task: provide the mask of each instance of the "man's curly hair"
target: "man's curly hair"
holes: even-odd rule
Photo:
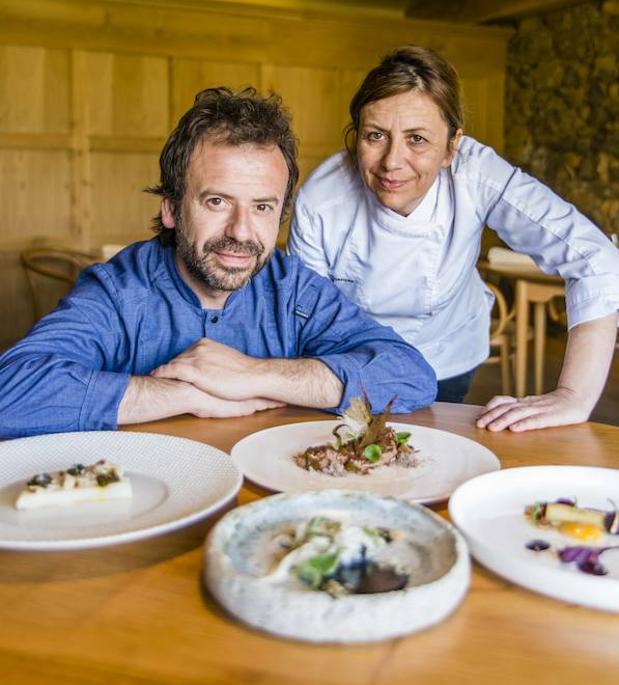
[[[290,117],[283,106],[281,98],[275,94],[259,96],[254,88],[248,88],[235,92],[225,87],[204,89],[196,95],[194,105],[181,118],[165,144],[160,157],[160,184],[145,191],[168,199],[176,215],[180,217],[180,208],[186,189],[186,172],[197,144],[206,139],[218,143],[235,146],[250,144],[267,147],[277,145],[285,158],[289,173],[281,220],[285,218],[290,207],[294,190],[299,176],[296,140],[292,131]],[[160,211],[153,221],[153,229],[164,245],[175,244],[175,231],[164,227]]]

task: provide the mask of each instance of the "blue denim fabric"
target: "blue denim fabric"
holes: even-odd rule
[[[352,398],[366,390],[374,411],[380,411],[395,396],[394,412],[407,412],[432,403],[437,390],[434,372],[416,349],[405,342],[390,328],[380,325],[347,300],[329,280],[317,275],[294,257],[288,257],[277,251],[267,265],[247,285],[231,294],[222,310],[203,310],[197,297],[178,274],[173,247],[163,248],[157,239],[131,245],[108,263],[94,265],[82,273],[72,293],[51,313],[39,321],[24,339],[0,357],[0,435],[7,437],[63,431],[116,429],[118,407],[132,375],[144,375],[177,355],[204,336],[259,358],[284,358],[310,357],[322,360],[345,384],[341,404],[331,410],[341,412]]]

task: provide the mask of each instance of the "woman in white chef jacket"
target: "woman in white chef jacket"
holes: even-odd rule
[[[522,398],[499,396],[489,402],[476,425],[493,430],[524,430],[586,421],[602,391],[612,356],[619,305],[619,252],[596,226],[540,182],[507,163],[490,148],[464,135],[458,76],[450,64],[430,49],[408,46],[394,51],[369,73],[350,103],[351,122],[346,133],[347,149],[324,161],[299,190],[287,249],[318,272],[329,277],[346,295],[383,324],[390,325],[425,355],[439,378],[439,400],[462,402],[476,368],[488,355],[490,298],[475,267],[484,225],[492,227],[514,250],[530,254],[543,271],[560,274],[566,281],[566,300],[569,328],[568,344],[557,388],[547,394]]]

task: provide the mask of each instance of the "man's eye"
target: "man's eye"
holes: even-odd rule
[[[222,205],[224,200],[220,197],[212,197],[207,200],[207,204],[214,207],[218,207]]]
[[[412,134],[410,137],[410,141],[415,144],[420,144],[426,142],[425,138],[424,138],[420,135],[416,134]]]
[[[268,212],[272,210],[272,206],[268,204],[264,203],[260,203],[256,205],[256,210],[257,208],[258,212],[264,213]]]

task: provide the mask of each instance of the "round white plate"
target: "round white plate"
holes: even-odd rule
[[[600,560],[609,572],[607,576],[595,576],[583,573],[573,564],[564,564],[557,557],[556,549],[583,544],[577,540],[553,530],[541,529],[530,524],[524,516],[524,507],[539,501],[554,501],[559,498],[575,498],[580,506],[611,510],[609,498],[619,503],[619,470],[603,468],[568,466],[534,466],[509,469],[481,476],[460,486],[450,499],[449,512],[452,520],[468,540],[472,555],[487,568],[515,583],[551,597],[607,611],[619,611],[619,550],[609,551],[601,555]],[[540,552],[528,551],[526,544],[537,538],[551,543],[551,549]],[[619,546],[619,535],[606,535],[592,546]]]
[[[250,435],[239,441],[231,451],[233,461],[245,476],[256,484],[275,491],[294,492],[335,488],[371,492],[375,494],[393,496],[417,502],[429,503],[444,500],[463,482],[478,475],[499,469],[501,464],[490,450],[471,440],[445,431],[414,425],[391,422],[387,424],[397,431],[410,432],[409,445],[419,450],[416,456],[419,464],[410,468],[397,466],[381,467],[366,475],[354,474],[338,477],[305,470],[294,463],[293,456],[313,445],[320,445],[334,440],[331,430],[342,422],[333,420],[290,424],[267,429]]]
[[[213,596],[232,614],[253,627],[282,636],[314,642],[350,643],[388,639],[426,628],[443,620],[454,611],[467,592],[470,574],[470,560],[464,540],[451,525],[425,507],[392,498],[380,497],[366,493],[332,490],[288,495],[275,495],[236,509],[225,515],[210,532],[205,549],[205,572],[206,584]],[[274,580],[267,575],[278,557],[272,541],[277,535],[295,525],[321,515],[352,525],[389,528],[400,532],[409,542],[409,582],[402,590],[372,594],[354,594],[335,598],[325,592],[311,589],[297,580],[294,574]]]
[[[0,443],[0,548],[36,550],[62,550],[94,547],[127,542],[170,531],[205,517],[236,495],[242,483],[242,477],[227,454],[206,444],[166,435],[124,432],[84,432],[47,435],[8,441]],[[123,467],[132,484],[133,494],[132,499],[70,504],[66,507],[19,511],[14,506],[18,494],[31,476],[43,472],[64,469],[75,463],[92,463],[103,458]]]

